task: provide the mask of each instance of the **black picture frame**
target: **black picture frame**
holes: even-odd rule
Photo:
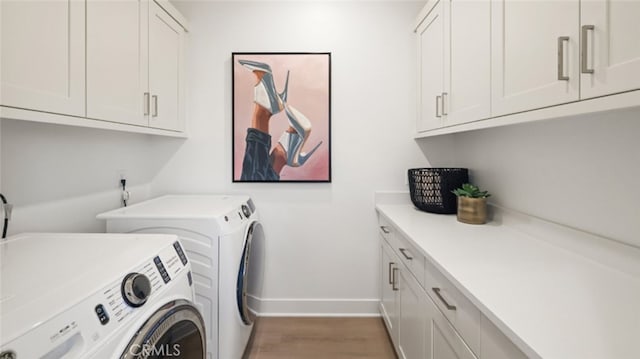
[[[328,183],[332,182],[331,149],[331,52],[233,52],[231,56],[232,84],[232,182],[290,182]]]

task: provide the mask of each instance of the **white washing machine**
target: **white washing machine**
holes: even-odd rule
[[[195,284],[196,302],[204,316],[208,342],[208,357],[212,359],[240,359],[245,351],[259,307],[263,274],[264,252],[264,232],[254,205],[249,196],[211,195],[168,195],[98,215],[99,219],[107,220],[107,232],[138,233],[168,233],[178,235],[191,261]]]
[[[58,358],[73,359],[106,359],[150,357],[178,357],[182,359],[204,359],[206,351],[206,337],[203,319],[195,306],[190,265],[176,236],[167,235],[95,234],[57,234],[37,233],[12,236],[0,244],[0,359]]]

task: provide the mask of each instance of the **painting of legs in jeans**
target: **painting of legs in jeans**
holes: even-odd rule
[[[233,103],[233,182],[331,182],[330,119],[330,74],[331,68],[330,53],[232,53]]]

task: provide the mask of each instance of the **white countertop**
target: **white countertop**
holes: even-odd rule
[[[410,240],[423,251],[424,255],[525,353],[532,358],[559,359],[640,359],[640,277],[627,264],[640,265],[635,247],[622,248],[620,262],[628,263],[618,266],[604,263],[615,263],[615,259],[604,244],[602,253],[607,252],[608,261],[600,261],[553,243],[549,238],[541,239],[524,232],[519,228],[498,222],[491,222],[485,225],[469,225],[457,222],[455,215],[438,215],[419,211],[411,204],[376,204],[378,212],[392,222]]]

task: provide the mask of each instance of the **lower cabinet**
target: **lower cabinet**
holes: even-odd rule
[[[454,289],[448,281],[428,263],[423,268],[422,273],[414,273],[418,270],[415,266],[409,267],[400,259],[401,252],[398,246],[402,241],[391,237],[390,232],[399,235],[399,231],[385,223],[380,234],[381,262],[380,280],[381,286],[380,311],[392,342],[399,359],[523,359],[527,358],[493,323],[481,314],[475,306]],[[428,273],[424,288],[416,277],[424,276],[426,271]],[[478,311],[478,315],[469,315]]]
[[[429,316],[428,331],[428,335],[426,343],[431,344],[424,357],[430,359],[476,359],[476,357],[440,311],[430,299],[426,305],[433,314]]]
[[[398,325],[399,333],[399,337],[397,343],[397,351],[400,359],[414,359],[425,358],[425,339],[428,336],[426,332],[428,312],[424,309],[429,300],[417,281],[403,264],[397,271],[398,287],[400,292],[399,305],[400,316]]]
[[[381,292],[380,311],[392,341],[397,344],[398,338],[398,321],[399,293],[398,288],[395,284],[398,270],[399,260],[385,240],[381,236],[381,277]]]
[[[399,259],[387,242],[381,238],[381,256],[382,262],[381,281],[382,287],[380,307],[381,312],[399,359],[476,359],[474,355],[420,285],[411,272]]]

